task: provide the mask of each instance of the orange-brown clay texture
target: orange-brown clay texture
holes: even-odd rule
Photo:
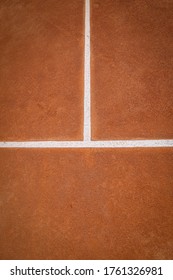
[[[110,140],[111,139],[154,139],[173,138],[173,35],[173,0],[133,0],[129,1],[115,0],[91,0],[91,46],[92,66],[91,70],[92,98],[92,139]]]
[[[8,1],[0,0],[0,66],[0,140],[73,140],[82,139],[83,109],[83,48],[84,26],[84,1],[80,0],[48,0],[44,1],[38,0],[24,1],[20,0]]]
[[[1,177],[0,190],[0,259],[173,259],[173,175],[172,171],[173,159],[173,149],[169,148],[150,148],[148,149],[21,149],[0,149],[0,171]]]

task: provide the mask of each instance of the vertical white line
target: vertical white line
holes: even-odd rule
[[[90,87],[90,0],[85,0],[85,50],[84,69],[84,141],[90,141],[91,139],[91,114]]]

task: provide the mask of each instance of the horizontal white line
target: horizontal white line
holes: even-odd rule
[[[114,141],[39,141],[19,142],[0,142],[0,148],[126,148],[147,147],[173,147],[173,140],[116,140]]]

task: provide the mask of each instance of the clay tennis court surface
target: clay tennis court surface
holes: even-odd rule
[[[139,259],[173,259],[173,99],[172,85],[173,63],[173,2],[169,0],[150,1],[90,0],[0,1],[0,170],[0,259]]]
[[[84,5],[82,0],[46,1],[33,0],[29,1],[6,1],[0,0],[0,16],[1,26],[0,49],[1,56],[0,63],[0,140],[57,140],[82,140],[83,108],[83,69]]]
[[[172,230],[173,220],[173,183],[172,172],[173,150],[168,148],[162,149],[120,149],[116,150],[108,149],[32,149],[18,150],[12,149],[0,151],[1,193],[1,221],[0,257],[10,259],[105,259],[165,259],[172,258],[173,238]]]
[[[138,0],[134,1],[110,0],[92,0],[91,21],[91,39],[92,73],[91,77],[92,85],[92,115],[93,119],[92,132],[92,139],[96,140],[127,139],[173,138],[173,78],[173,56],[173,39],[171,35],[173,32],[173,0]]]

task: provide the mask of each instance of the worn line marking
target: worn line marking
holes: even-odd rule
[[[90,0],[85,0],[85,50],[84,69],[84,141],[90,141],[91,139],[91,117],[90,90]]]
[[[173,140],[116,140],[114,141],[44,141],[14,142],[0,142],[0,148],[124,148],[151,147],[173,147]]]

